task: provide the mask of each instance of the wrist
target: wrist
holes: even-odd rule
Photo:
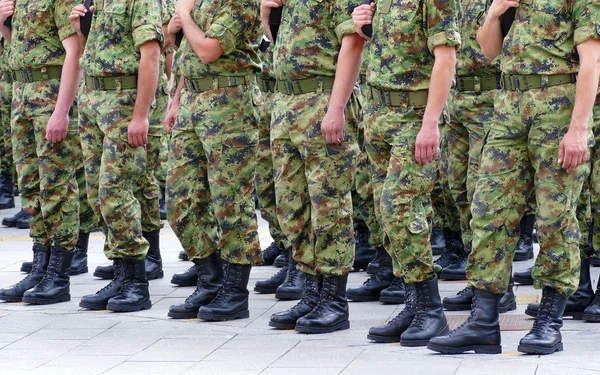
[[[335,105],[329,105],[328,108],[327,112],[331,113],[332,114],[343,114],[345,109],[345,106]]]

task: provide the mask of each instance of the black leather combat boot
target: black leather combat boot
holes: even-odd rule
[[[147,240],[149,244],[149,248],[145,260],[145,268],[146,276],[148,280],[152,280],[162,278],[164,277],[164,273],[162,267],[162,260],[160,252],[160,230],[157,230],[149,232],[143,232],[143,237]]]
[[[406,304],[403,310],[393,319],[386,324],[387,325],[372,327],[369,331],[367,338],[370,340],[377,342],[391,343],[392,342],[400,342],[400,338],[402,334],[411,324],[415,314],[416,303],[414,287],[410,284],[406,284],[405,288],[406,290]]]
[[[276,289],[275,297],[280,300],[298,300],[302,298],[305,285],[305,280],[304,273],[297,269],[298,262],[293,258],[292,250],[289,250],[287,271],[285,281]]]
[[[163,186],[164,187],[160,187],[159,206],[159,215],[161,220],[165,220],[167,219],[166,198],[165,191],[165,187]]]
[[[273,266],[281,268],[281,267],[285,267],[286,263],[286,258],[284,255],[284,251],[281,252],[275,259],[273,263]]]
[[[69,274],[74,255],[74,251],[68,251],[63,247],[57,246],[53,246],[51,250],[49,262],[45,276],[34,288],[27,291],[23,294],[23,302],[31,304],[54,304],[56,303],[70,301],[70,279]]]
[[[0,299],[9,302],[21,302],[26,291],[34,287],[39,283],[40,283],[46,274],[50,258],[50,246],[45,246],[38,243],[33,243],[33,267],[31,272],[22,280],[7,289],[0,289]]]
[[[348,274],[341,276],[323,276],[323,283],[317,304],[311,312],[298,319],[295,330],[299,332],[316,334],[333,332],[337,330],[342,330],[349,329],[350,325],[348,320],[349,316],[348,303],[346,296],[346,289]]]
[[[187,298],[183,304],[172,305],[169,309],[168,316],[175,319],[188,319],[195,318],[198,314],[200,307],[208,304],[215,298],[219,289],[222,285],[224,276],[223,271],[222,261],[219,253],[212,253],[209,257],[202,259],[195,259],[194,264],[197,275],[197,286],[195,291]]]
[[[296,305],[284,312],[273,314],[270,319],[269,326],[279,329],[294,329],[296,325],[297,320],[311,312],[315,307],[319,299],[321,289],[324,277],[304,274],[305,280],[305,286],[303,294],[303,297]]]
[[[567,301],[566,306],[562,315],[565,317],[571,317],[575,320],[583,320],[583,314],[586,309],[594,300],[594,291],[591,283],[590,266],[589,259],[582,257],[581,262],[580,275],[578,287],[574,294],[569,297]],[[529,303],[525,311],[526,314],[533,317],[537,317],[540,303]]]
[[[468,258],[468,254],[464,251],[459,254],[455,260],[446,267],[443,268],[440,274],[440,279],[449,280],[466,280],[466,269]]]
[[[434,263],[440,266],[442,269],[449,266],[458,259],[459,255],[461,255],[465,253],[464,245],[462,241],[462,231],[453,231],[445,227],[443,231],[444,234],[446,250]]]
[[[519,227],[519,238],[516,247],[514,257],[514,261],[523,261],[527,260],[532,259],[534,255],[533,244],[533,232],[535,224],[535,214],[523,216],[520,222]]]
[[[178,256],[178,259],[184,261],[188,261],[189,259],[187,255],[186,251],[182,250],[182,252],[181,250]]]
[[[13,216],[4,218],[2,221],[2,225],[6,226],[7,227],[16,227],[19,220],[25,220],[27,221],[29,219],[29,215],[22,209]]]
[[[171,283],[182,287],[187,286],[193,286],[197,285],[198,278],[195,265],[192,265],[188,270],[180,273],[177,273],[172,276]]]
[[[375,255],[376,250],[371,246],[369,242],[370,238],[370,232],[364,221],[360,220],[361,221],[355,221],[355,256],[353,266],[353,271],[362,271],[367,269],[369,264],[373,259]]]
[[[11,175],[7,176],[3,175],[0,175],[0,210],[5,209],[10,209],[15,207],[13,192],[14,189],[13,184],[13,179]]]
[[[551,354],[557,351],[563,351],[562,337],[560,331],[563,322],[562,315],[567,303],[567,296],[561,295],[554,289],[545,286],[542,292],[542,297],[538,314],[531,330],[526,336],[521,339],[517,351],[530,354]]]
[[[444,236],[444,233],[442,229],[434,226],[431,233],[430,238],[430,244],[432,249],[433,255],[439,255],[443,254],[446,250],[446,244]]]
[[[469,351],[484,354],[497,354],[502,352],[498,305],[502,295],[490,293],[476,288],[473,293],[473,305],[470,316],[467,321],[447,335],[432,338],[427,346],[428,349],[445,354],[458,354]]]
[[[79,236],[78,241],[75,248],[73,260],[71,265],[70,274],[72,276],[82,274],[88,272],[87,255],[88,248],[89,242],[89,233],[79,232]]]
[[[405,285],[401,278],[395,277],[389,287],[381,291],[379,301],[385,304],[401,304],[405,302],[406,296]]]
[[[33,262],[31,261],[23,261],[20,270],[20,272],[29,273],[31,272],[33,266]]]
[[[288,272],[289,264],[289,252],[285,252],[286,260],[286,265],[269,278],[264,280],[260,280],[255,283],[254,291],[263,294],[271,294],[276,292],[278,287],[283,284],[286,279]]]
[[[248,301],[249,292],[247,286],[252,266],[248,264],[240,264],[228,263],[226,269],[223,284],[219,289],[214,299],[209,303],[201,307],[198,312],[197,317],[201,319],[212,321],[222,321],[238,319],[249,318]]]
[[[443,300],[443,308],[449,311],[461,311],[470,310],[472,307],[474,292],[474,287],[467,287],[460,291],[459,291],[455,297],[445,297]],[[510,311],[516,310],[517,307],[512,283],[510,281],[507,292],[501,298],[499,302],[499,313],[504,313]]]
[[[114,276],[110,283],[94,294],[83,296],[79,305],[80,307],[92,310],[107,310],[107,305],[109,300],[117,295],[123,286],[124,280],[123,259],[113,259]]]
[[[123,285],[117,294],[108,301],[107,306],[108,310],[119,312],[130,312],[150,309],[152,304],[150,300],[149,292],[148,288],[149,284],[146,277],[144,260],[133,259],[129,258],[125,258],[120,261],[122,261],[124,277],[123,281]]]
[[[367,274],[372,275],[374,275],[378,273],[379,267],[380,262],[383,257],[389,256],[387,252],[383,246],[379,246],[375,248],[375,254],[374,258],[370,262],[367,268]]]
[[[422,282],[413,284],[416,296],[416,303],[415,316],[410,325],[401,335],[401,346],[426,346],[431,338],[438,336],[445,335],[450,331],[446,319],[439,294],[438,285],[438,278],[435,276],[430,279]]]
[[[262,251],[263,261],[264,261],[263,265],[273,265],[276,258],[283,253],[285,253],[285,251],[274,242],[272,242],[266,249]]]
[[[533,267],[529,267],[527,270],[519,272],[514,272],[513,277],[515,282],[516,282],[522,285],[533,285],[533,280],[532,273]]]
[[[377,274],[374,275],[368,278],[361,287],[348,289],[347,294],[347,298],[352,301],[360,302],[369,301],[377,301],[380,299],[380,295],[383,290],[389,287],[395,278],[392,269],[392,260],[389,254],[386,251],[385,255],[381,253],[379,260],[379,268]]]

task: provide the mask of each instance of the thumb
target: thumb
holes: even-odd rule
[[[564,142],[562,139],[559,145],[558,159],[558,163],[560,164],[564,158]]]

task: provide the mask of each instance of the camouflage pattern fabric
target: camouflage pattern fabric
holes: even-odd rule
[[[131,147],[128,143],[127,129],[132,116],[136,97],[135,90],[111,91],[97,91],[84,86],[79,93],[80,104],[79,109],[79,130],[83,152],[89,203],[107,226],[107,237],[105,243],[105,254],[108,259],[129,258],[145,259],[149,244],[142,236],[142,206],[134,195],[141,187],[141,181],[147,173],[147,155],[145,147]]]
[[[557,161],[559,143],[568,129],[575,97],[575,84],[566,84],[542,90],[534,89],[523,92],[513,91],[502,91],[495,97],[495,111],[491,128],[487,136],[480,163],[480,170],[472,205],[473,250],[470,255],[466,273],[472,286],[497,294],[503,294],[507,290],[519,223],[527,207],[529,195],[534,192],[538,203],[536,220],[540,249],[533,271],[535,288],[551,287],[566,295],[572,294],[578,286],[579,270],[579,254],[578,243],[580,235],[576,214],[576,208],[583,185],[590,172],[590,163],[585,164],[568,174]],[[590,146],[594,143],[590,129]]]
[[[440,136],[440,142],[438,164],[438,168],[436,180],[431,196],[434,211],[433,224],[439,228],[446,228],[452,231],[460,231],[461,227],[460,214],[450,188],[449,182],[450,162],[450,155],[451,151],[449,147],[447,135],[449,126],[439,126]],[[449,121],[445,121],[442,125]]]
[[[434,274],[432,264],[433,258],[429,241],[433,211],[431,199],[439,168],[437,161],[423,166],[417,164],[414,153],[416,137],[420,129],[425,106],[408,106],[408,101],[397,107],[385,106],[368,97],[365,112],[365,123],[366,149],[373,166],[373,184],[376,212],[384,231],[384,246],[392,257],[395,275],[403,278],[406,283],[417,283],[431,278]],[[419,1],[394,0],[377,6],[373,20],[373,37],[368,49],[367,83],[377,89],[407,91],[428,89],[434,59],[433,50],[439,46],[460,46],[457,22],[457,7],[455,2],[431,0]],[[440,125],[446,122],[441,118]]]
[[[275,188],[277,200],[277,213],[281,227],[290,242],[300,270],[305,273],[314,275],[339,276],[346,274],[352,269],[355,250],[351,191],[360,150],[357,143],[359,106],[358,97],[359,91],[355,90],[345,109],[344,141],[337,144],[327,144],[320,131],[321,121],[325,115],[330,97],[330,91],[290,95],[275,92],[271,126],[271,141],[275,174]]]
[[[11,114],[12,90],[12,84],[2,80],[0,74],[0,174],[7,178],[13,180],[13,176],[15,171],[12,154],[11,125],[10,126]]]
[[[290,249],[291,246],[280,226],[277,215],[273,160],[272,156],[270,140],[270,134],[272,93],[263,93],[265,104],[258,108],[259,112],[258,118],[259,124],[259,130],[258,151],[256,161],[256,167],[255,186],[258,199],[261,216],[268,222],[270,235],[278,246],[283,249]]]
[[[35,243],[64,247],[68,250],[73,250],[78,238],[79,224],[79,191],[75,176],[75,166],[81,162],[75,151],[79,146],[76,126],[69,126],[66,138],[56,144],[45,139],[46,124],[53,112],[58,95],[60,81],[56,79],[30,83],[14,82],[11,123],[13,154],[18,176],[18,182],[23,208],[30,216],[30,235]]]
[[[222,258],[230,263],[241,264],[261,264],[262,260],[257,231],[257,222],[253,198],[258,138],[258,124],[256,118],[254,100],[261,97],[257,86],[242,86],[213,90],[201,93],[182,91],[177,119],[171,134],[166,196],[169,222],[190,259],[203,259],[220,249]]]

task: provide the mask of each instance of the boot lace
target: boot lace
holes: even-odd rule
[[[195,291],[189,296],[186,298],[185,302],[189,302],[191,300],[200,293],[202,289],[204,289],[207,284],[203,277],[204,276],[204,272],[203,265],[199,265],[199,273],[198,277]],[[192,266],[195,272],[197,270],[196,266]]]
[[[472,288],[470,287],[465,287],[464,289],[460,290],[457,294],[457,296],[461,296],[461,297],[466,295],[466,294],[472,290]],[[473,297],[473,304],[475,301],[475,297]]]
[[[329,296],[336,291],[330,287],[329,283],[325,282],[324,281],[321,291],[320,296],[318,300],[316,305],[312,311],[316,313],[320,312],[321,311],[326,308],[329,304]]]
[[[230,273],[231,267],[227,266],[224,277],[224,281],[223,285],[219,289],[214,299],[210,303],[211,305],[215,305],[219,306],[226,302],[229,292],[236,288],[234,286],[239,284],[237,279],[241,277],[241,274],[237,273],[233,275],[236,279],[236,280],[230,280],[231,271]]]
[[[119,279],[122,272],[122,267],[120,263],[115,263],[113,267],[114,271],[114,275],[112,281],[111,279],[110,283],[105,286],[96,293],[97,295],[101,294],[111,288],[116,284],[118,279]]]
[[[416,327],[422,329],[425,322],[427,318],[427,305],[430,298],[425,289],[416,286],[416,291],[417,297],[415,317],[414,318],[411,325]]]
[[[550,291],[548,292],[544,291],[541,302],[539,307],[537,316],[530,332],[532,334],[538,335],[545,332],[552,321],[551,315],[555,308],[555,299],[554,297],[555,291]]]
[[[58,269],[62,263],[63,259],[62,258],[62,253],[55,253],[51,255],[51,256],[46,275],[42,279],[38,285],[38,287],[42,289],[49,285],[58,275]]]
[[[414,313],[416,306],[414,302],[414,293],[411,288],[407,288],[406,300],[406,304],[404,309],[395,317],[390,321],[386,324],[389,325],[394,325],[405,318],[406,316],[410,314],[414,314]]]

